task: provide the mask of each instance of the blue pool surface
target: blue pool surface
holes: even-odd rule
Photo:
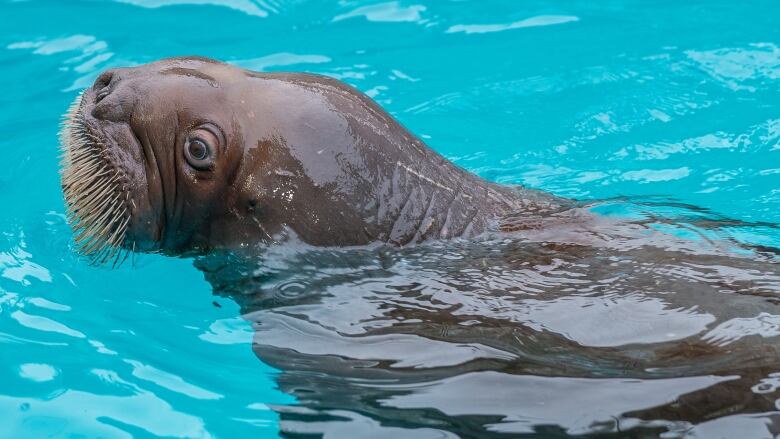
[[[780,218],[780,3],[719,1],[479,1],[127,0],[111,1],[5,0],[0,3],[0,143],[4,166],[0,175],[0,437],[277,437],[279,429],[277,410],[295,406],[297,400],[277,387],[277,370],[263,363],[251,350],[253,331],[233,301],[216,296],[190,260],[145,255],[115,270],[91,266],[74,252],[59,185],[57,133],[61,116],[73,98],[105,68],[146,63],[167,56],[198,54],[259,71],[308,71],[336,77],[368,94],[433,148],[465,168],[497,182],[520,184],[573,198],[656,197],[691,204],[739,221],[775,224]],[[735,230],[735,239],[768,246],[780,245],[777,228]]]

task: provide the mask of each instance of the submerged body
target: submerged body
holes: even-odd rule
[[[177,58],[105,73],[76,101],[63,130],[63,187],[80,250],[97,262],[121,260],[123,250],[202,255],[196,262],[216,291],[240,303],[245,317],[256,325],[255,349],[260,358],[280,369],[279,387],[296,396],[302,408],[281,414],[286,435],[341,437],[475,437],[580,434],[647,437],[682,437],[693,428],[706,438],[722,417],[735,417],[746,429],[780,424],[776,414],[780,277],[780,265],[769,249],[746,249],[729,240],[722,228],[742,226],[692,212],[673,221],[645,212],[636,219],[601,217],[588,206],[535,191],[496,185],[462,170],[427,147],[367,97],[336,80],[314,75],[252,72],[202,58]],[[287,246],[267,245],[290,238]]]
[[[295,396],[297,405],[280,410],[284,437],[541,438],[584,437],[624,438],[771,437],[780,421],[778,365],[780,361],[780,262],[771,254],[741,251],[728,237],[729,222],[710,221],[695,227],[685,215],[670,224],[649,215],[638,220],[610,219],[588,223],[560,220],[546,228],[523,230],[498,239],[438,241],[400,248],[385,245],[342,249],[276,245],[255,256],[212,254],[195,261],[217,293],[240,303],[243,317],[255,327],[253,347],[259,359],[280,370],[279,388]],[[676,237],[691,232],[706,240]],[[218,335],[225,330],[217,325],[210,328]]]

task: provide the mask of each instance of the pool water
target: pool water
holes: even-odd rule
[[[117,269],[91,266],[74,253],[59,186],[57,134],[61,115],[81,88],[87,87],[104,68],[146,63],[165,56],[199,54],[260,71],[309,71],[337,77],[365,92],[436,150],[467,169],[496,182],[524,185],[583,200],[611,199],[593,209],[608,216],[632,217],[638,199],[654,203],[657,216],[731,219],[740,226],[716,233],[715,239],[765,247],[780,247],[780,3],[719,1],[452,1],[156,0],[68,1],[2,1],[0,16],[0,150],[5,155],[0,188],[0,437],[268,437],[306,435],[333,437],[476,437],[610,433],[641,425],[647,436],[690,433],[702,437],[767,437],[780,416],[780,406],[759,412],[734,410],[687,417],[662,411],[638,417],[626,413],[663,405],[706,388],[740,381],[737,368],[676,369],[681,378],[644,368],[633,375],[598,356],[621,345],[644,346],[658,342],[656,328],[630,325],[648,315],[664,316],[664,332],[699,338],[718,347],[732,342],[737,332],[767,351],[779,348],[780,318],[769,309],[751,318],[700,312],[696,304],[666,299],[662,290],[609,296],[623,320],[588,296],[573,296],[559,302],[543,295],[522,300],[537,314],[517,317],[532,334],[513,334],[528,350],[522,352],[462,341],[435,348],[436,356],[424,355],[430,346],[411,334],[372,334],[358,351],[345,340],[376,328],[356,316],[377,317],[378,309],[343,312],[351,304],[377,305],[377,298],[402,288],[410,303],[431,291],[444,304],[444,294],[425,273],[456,273],[463,267],[436,268],[437,255],[448,252],[454,260],[474,258],[475,249],[368,250],[368,254],[281,253],[260,284],[295,298],[287,313],[275,313],[266,306],[213,288],[192,260],[143,255]],[[547,352],[535,342],[572,350],[554,360],[576,362],[565,372],[543,361],[510,375],[496,371],[511,351],[530,362]],[[756,285],[778,294],[778,265],[749,265],[736,267]],[[761,366],[762,379],[732,390],[771,396],[780,382],[771,362]],[[509,302],[478,303],[480,295],[465,294],[459,306],[492,311],[501,322]],[[396,362],[381,373],[348,374],[376,357]],[[357,292],[358,276],[377,269],[375,281],[366,280],[376,297]],[[588,323],[622,320],[620,335]],[[505,271],[493,279],[513,285],[523,280]],[[437,327],[426,340],[459,335]],[[437,371],[471,362],[476,366],[441,375]],[[324,297],[304,296],[315,285],[324,285]],[[687,229],[665,224],[672,235],[685,238]],[[587,322],[579,325],[564,318],[580,311]],[[388,297],[383,305],[405,306]]]

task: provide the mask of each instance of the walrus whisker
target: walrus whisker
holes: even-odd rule
[[[130,200],[126,185],[122,183],[122,173],[111,160],[104,140],[87,125],[84,115],[80,112],[83,94],[80,94],[69,107],[62,119],[60,135],[61,151],[61,181],[66,204],[66,215],[69,223],[74,232],[74,241],[77,251],[88,258],[93,265],[101,265],[113,260],[113,266],[121,265],[122,248],[131,218],[126,204]]]
[[[105,235],[115,224],[110,220],[116,213],[114,210],[113,203],[111,209],[99,219],[99,226],[96,226],[96,229],[93,233],[98,236],[105,241],[109,243],[109,237]]]
[[[113,257],[113,261],[111,264],[112,268],[119,266],[117,265],[120,260],[124,260],[122,257],[123,253],[127,253],[122,249],[120,248],[115,252],[115,256]]]
[[[97,214],[101,215],[94,219],[93,225],[87,230],[91,233],[100,235],[106,228],[112,225],[110,219],[114,213],[113,209],[109,209],[101,214]]]
[[[90,237],[88,241],[83,245],[78,248],[79,252],[85,254],[94,255],[93,259],[99,259],[101,253],[106,247],[104,240],[99,236],[95,235],[95,236]]]
[[[110,247],[107,243],[105,238],[98,235],[93,235],[83,246],[79,248],[79,251],[85,254],[94,254],[98,255],[105,249]]]
[[[77,172],[79,173],[75,173],[70,177],[77,180],[68,183],[67,188],[71,188],[79,183],[83,183],[85,182],[79,179],[89,176],[94,176],[94,171],[99,170],[99,164],[95,163],[89,163],[85,165],[79,165],[84,167]]]
[[[82,231],[75,238],[76,242],[85,246],[89,245],[92,243],[106,240],[106,238],[100,235],[99,232],[103,227],[103,222],[97,222],[102,220],[95,220],[95,224],[91,224]]]
[[[119,244],[119,238],[126,230],[127,226],[129,222],[129,217],[126,217],[125,221],[117,228],[111,236],[109,240],[112,244],[117,245]]]
[[[106,259],[107,259],[107,253],[111,251],[109,247],[103,247],[97,254],[97,256],[93,259],[92,264],[93,265],[100,265],[104,264]]]
[[[79,200],[84,203],[78,207],[79,210],[83,210],[89,208],[91,204],[94,204],[94,201],[100,201],[100,198],[94,198],[107,195],[109,191],[105,184],[92,184],[94,185],[78,186],[73,186],[73,194],[74,200]],[[82,191],[81,187],[85,187]]]
[[[126,229],[126,225],[129,220],[129,217],[125,217],[125,220],[117,226],[113,227],[113,231],[109,237],[108,242],[113,246],[117,246],[121,244],[118,238],[125,233]],[[121,212],[117,214],[120,217],[125,215]]]
[[[85,204],[74,209],[74,213],[81,213],[85,217],[93,212],[98,211],[103,211],[106,205],[110,200],[109,198],[98,198],[101,197],[108,197],[110,191],[104,189],[104,190],[96,194],[95,198],[90,198]]]
[[[79,167],[80,169],[72,174],[71,177],[76,180],[71,183],[76,183],[81,182],[81,178],[89,177],[90,181],[100,177],[104,171],[103,164],[96,160],[92,159],[89,160],[83,159],[78,161],[71,161],[74,165]],[[101,171],[97,174],[93,173],[96,171]]]
[[[109,220],[115,212],[114,213],[114,208],[116,201],[115,197],[114,200],[110,206],[106,209],[96,210],[91,211],[84,215],[84,218],[90,220],[94,225],[94,227],[100,227],[104,225],[108,220],[108,225],[112,224]]]

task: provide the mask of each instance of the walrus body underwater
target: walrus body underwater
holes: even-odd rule
[[[778,433],[780,420],[777,410],[780,271],[774,248],[748,248],[728,238],[727,228],[777,228],[771,224],[743,224],[693,208],[679,207],[679,219],[654,214],[652,203],[627,203],[643,213],[630,218],[608,217],[591,212],[597,203],[578,203],[533,190],[496,185],[464,171],[427,147],[366,96],[332,78],[296,73],[256,73],[204,58],[173,58],[142,66],[105,72],[74,102],[63,127],[63,189],[79,251],[97,263],[116,262],[132,251],[193,255],[216,292],[240,303],[244,318],[255,323],[255,351],[260,358],[280,369],[279,387],[295,396],[302,407],[279,408],[284,432],[290,436],[372,437],[383,434],[399,437],[561,437],[571,433],[617,437],[681,437],[693,431],[703,435],[739,424],[740,431]]]

